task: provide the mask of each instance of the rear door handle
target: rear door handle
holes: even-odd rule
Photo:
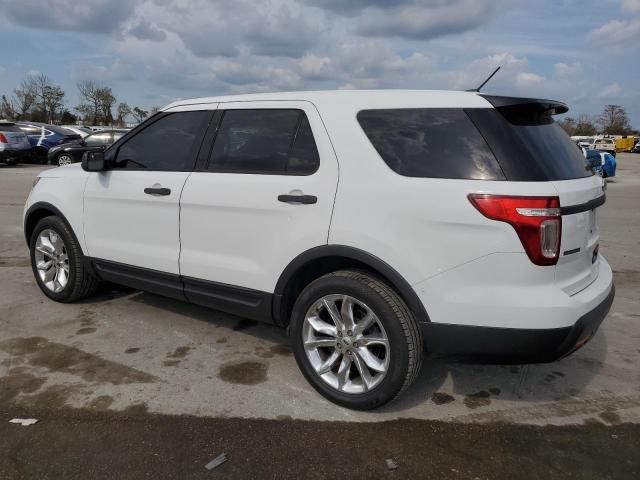
[[[314,204],[317,203],[317,197],[313,195],[294,195],[284,194],[278,196],[278,201],[286,203]]]
[[[148,187],[144,189],[144,194],[163,196],[167,196],[171,194],[171,189],[169,188],[157,187]]]

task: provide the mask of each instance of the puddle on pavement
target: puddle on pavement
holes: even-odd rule
[[[247,385],[254,385],[266,381],[268,368],[268,364],[260,362],[249,361],[245,362],[224,364],[220,369],[217,377],[228,383]]]
[[[21,357],[30,365],[44,368],[56,372],[62,372],[78,376],[86,381],[102,383],[110,383],[114,385],[136,383],[151,383],[157,380],[154,376],[136,369],[104,359],[98,356],[67,345],[51,342],[41,337],[28,337],[26,338],[14,338],[0,342],[0,349],[10,354]]]

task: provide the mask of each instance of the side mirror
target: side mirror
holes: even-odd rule
[[[83,155],[81,164],[83,170],[90,172],[98,172],[107,170],[107,164],[104,158],[104,153],[101,151],[97,151],[93,152],[87,152]]]

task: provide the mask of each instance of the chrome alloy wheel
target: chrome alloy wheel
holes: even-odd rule
[[[62,166],[69,165],[73,163],[73,158],[68,154],[63,154],[58,157],[58,166]]]
[[[334,294],[325,296],[316,301],[306,313],[302,330],[302,338],[306,355],[314,370],[324,382],[343,393],[354,394],[364,393],[373,389],[380,383],[388,371],[390,356],[389,340],[380,320],[368,306],[351,296]]]
[[[40,232],[36,242],[34,257],[37,271],[40,279],[47,289],[55,293],[59,293],[66,287],[69,277],[69,262],[66,247],[60,235],[51,229],[46,229]]]

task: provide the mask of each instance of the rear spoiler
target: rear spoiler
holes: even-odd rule
[[[566,113],[569,109],[566,104],[558,101],[544,99],[540,99],[517,97],[495,96],[491,95],[479,94],[497,109],[514,110],[520,110],[538,113],[542,113],[554,115]]]

